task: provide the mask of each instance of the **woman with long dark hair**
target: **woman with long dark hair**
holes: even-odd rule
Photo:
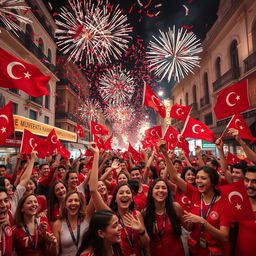
[[[121,249],[120,245],[121,239],[121,227],[118,222],[118,218],[113,212],[106,210],[102,210],[97,212],[91,217],[89,228],[87,232],[83,236],[81,245],[77,252],[76,256],[111,256],[116,255],[114,256],[119,256],[123,255]]]
[[[181,220],[183,213],[183,209],[178,203],[174,202],[168,185],[164,179],[158,178],[152,182],[148,192],[147,205],[145,213],[144,218],[145,225],[150,238],[150,247],[151,255],[168,255],[171,251],[173,255],[180,256],[184,256],[184,251],[181,239]]]

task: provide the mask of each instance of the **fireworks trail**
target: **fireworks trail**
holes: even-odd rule
[[[23,23],[29,23],[32,21],[28,18],[23,16],[16,13],[16,12],[21,11],[25,12],[26,10],[30,9],[27,5],[26,7],[24,0],[0,0],[0,19],[4,24],[8,30],[12,30],[16,35],[19,35],[15,32],[22,30],[20,26],[16,23],[17,21]]]
[[[88,98],[86,98],[86,99],[83,104],[83,105],[78,108],[78,114],[81,120],[85,120],[89,121],[92,120],[96,120],[98,119],[100,114],[101,114],[101,107],[99,103],[98,102],[94,102]]]
[[[175,80],[179,82],[183,78],[190,72],[191,72],[195,66],[199,67],[199,63],[200,57],[196,55],[202,51],[201,44],[193,32],[187,33],[188,30],[178,29],[177,35],[175,31],[175,25],[171,31],[170,27],[167,33],[160,31],[160,35],[159,39],[153,36],[156,41],[150,41],[149,46],[148,58],[150,63],[149,67],[150,66],[157,76],[161,76],[161,81],[166,75],[169,83],[170,79],[171,80],[172,75]]]
[[[101,78],[99,82],[100,86],[100,93],[105,103],[109,103],[115,105],[117,105],[125,103],[125,102],[130,100],[135,90],[134,79],[130,76],[130,72],[125,70],[120,67],[114,67],[113,69],[109,69],[107,73],[106,71]]]
[[[56,20],[56,24],[60,27],[56,31],[57,44],[63,52],[65,54],[69,54],[69,60],[73,59],[76,61],[80,61],[84,60],[86,65],[98,63],[99,64],[103,64],[107,62],[111,62],[111,57],[118,59],[123,52],[127,49],[130,37],[129,35],[132,29],[127,22],[127,18],[118,7],[109,6],[108,1],[104,4],[102,0],[99,0],[97,4],[92,4],[90,0],[69,0],[71,10],[65,7],[61,7],[61,12],[59,16],[62,20]]]

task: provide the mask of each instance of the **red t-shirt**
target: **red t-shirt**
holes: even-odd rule
[[[181,205],[183,209],[189,212],[190,212],[191,206],[191,201],[190,199],[184,192],[180,191],[177,189],[174,199],[175,201]]]
[[[207,220],[210,224],[219,229],[221,225],[228,227],[229,223],[226,215],[224,210],[226,205],[224,200],[220,195],[213,205],[208,215]],[[223,250],[223,243],[215,238],[206,230],[204,230],[202,236],[200,230],[200,223],[195,224],[190,236],[194,240],[198,241],[201,236],[207,243],[208,247],[216,248],[217,246],[221,250]],[[200,216],[201,200],[201,194],[196,187],[195,187],[187,183],[187,195],[191,200],[191,213],[195,214]],[[205,249],[198,246],[190,246],[190,249],[194,255],[209,255],[209,250]],[[209,205],[205,205],[203,200],[203,209],[204,215],[208,211]]]
[[[236,255],[239,256],[243,255],[248,256],[255,256],[256,254],[256,211],[254,211],[255,219],[253,220],[243,221],[239,222],[239,228],[237,240],[236,251]]]
[[[0,255],[12,256],[12,249],[13,245],[12,238],[12,228],[8,225],[6,225],[4,229],[4,234],[1,235],[0,240]]]
[[[38,205],[37,213],[40,213],[47,209],[47,204],[46,197],[43,195],[37,195]]]

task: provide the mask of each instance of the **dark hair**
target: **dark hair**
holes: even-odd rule
[[[137,171],[138,170],[141,174],[141,170],[142,170],[140,166],[136,166],[132,168],[130,172],[131,173],[133,171]]]
[[[34,168],[36,165],[39,165],[39,162],[34,162],[34,166],[33,164]]]
[[[130,179],[129,181],[128,179],[128,185],[129,185],[131,189],[135,196],[136,194],[137,196],[139,189],[139,184],[138,180],[134,179]]]
[[[128,181],[129,179],[129,177],[127,173],[123,171],[120,171],[117,175],[117,180],[118,178],[121,174],[124,174],[126,177]]]
[[[245,169],[245,173],[250,172],[251,172],[255,173],[256,171],[256,166],[249,166]]]
[[[8,178],[4,177],[0,177],[0,186],[5,188],[6,184],[5,186],[5,180]]]
[[[233,165],[233,169],[234,168],[242,170],[243,174],[245,174],[245,170],[247,167],[247,162],[243,160],[242,160],[238,163]]]
[[[81,163],[79,164],[78,173],[82,172],[81,171],[84,167],[85,166],[87,165],[85,163]]]
[[[6,167],[6,165],[2,165],[1,163],[0,168],[8,169]]]
[[[74,170],[69,170],[66,174],[64,178],[64,182],[67,186],[67,184],[69,177],[70,174],[74,173],[78,175],[76,171]]]
[[[183,169],[180,177],[184,180],[185,180],[185,176],[188,171],[191,170],[194,174],[196,177],[196,173],[197,173],[195,169],[195,168],[188,166],[186,167],[183,168]],[[195,182],[192,184],[195,185]]]
[[[150,237],[151,239],[154,235],[154,225],[156,216],[154,199],[152,195],[153,189],[155,186],[159,181],[163,181],[166,185],[168,193],[165,202],[165,206],[166,212],[168,216],[172,226],[172,230],[175,237],[180,237],[181,235],[181,226],[180,221],[175,211],[173,204],[173,199],[168,185],[164,179],[159,178],[155,180],[154,180],[150,186],[148,193],[147,202],[144,221],[145,221],[145,226]]]
[[[197,173],[202,170],[209,175],[210,180],[213,186],[214,193],[217,195],[220,195],[220,191],[215,187],[219,184],[219,176],[218,172],[214,168],[207,166],[204,166],[200,167],[197,171]]]
[[[83,251],[90,247],[91,247],[93,251],[93,255],[97,256],[101,256],[106,254],[105,250],[104,241],[98,234],[99,229],[100,230],[105,231],[111,220],[115,214],[114,212],[107,210],[100,210],[95,213],[91,218],[88,231],[83,235],[81,246],[79,248],[76,254],[76,256],[80,256]],[[117,243],[112,245],[115,255],[123,255],[121,249],[120,245],[121,244]]]
[[[176,160],[173,161],[173,165],[175,165],[176,163],[180,163],[178,164],[182,165],[182,161],[176,159]]]
[[[153,179],[157,179],[158,178],[157,171],[156,167],[155,167],[151,165],[150,167],[149,167],[153,175],[152,176]]]
[[[215,160],[213,160],[209,158],[209,159],[206,160],[206,162],[210,162],[214,167],[216,170],[219,168],[219,163]]]
[[[121,183],[123,184],[118,184],[113,194],[113,196],[110,204],[110,208],[114,211],[116,212],[118,209],[118,207],[116,201],[116,197],[119,190],[122,186],[128,186],[132,193],[132,189],[129,184],[125,183]],[[134,203],[133,200],[129,206],[129,210],[134,210]]]
[[[44,166],[48,165],[49,167],[49,164],[45,163],[44,163],[39,166],[39,170],[41,170]]]
[[[58,169],[63,168],[65,171],[66,169],[67,168],[63,165],[60,165],[56,168]]]

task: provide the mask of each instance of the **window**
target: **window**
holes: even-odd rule
[[[216,60],[215,65],[216,79],[220,78],[221,76],[221,60],[219,56]]]
[[[253,50],[256,51],[256,18],[255,20],[252,27],[252,36]]]
[[[9,91],[10,91],[17,94],[19,93],[19,90],[14,88],[10,88]]]
[[[18,104],[13,102],[13,114],[18,114]]]
[[[210,125],[214,123],[213,122],[212,113],[208,113],[210,114],[205,115],[205,123],[206,125]]]
[[[48,59],[50,63],[52,60],[52,54],[50,49],[48,49]]]
[[[34,35],[34,33],[31,25],[29,24],[26,25],[25,40],[26,38],[25,43],[25,45],[27,49],[31,50],[33,45]]]
[[[232,44],[231,42],[230,53],[231,67],[234,71],[235,78],[239,78],[240,74],[239,69],[239,61],[237,45],[237,41],[235,40],[233,40]]]
[[[180,105],[182,105],[182,98],[180,98]]]
[[[39,97],[32,97],[31,95],[30,100],[40,105],[42,105],[43,101],[43,96]]]
[[[33,120],[37,120],[37,112],[33,110],[30,110],[29,113],[29,118]]]
[[[39,54],[41,55],[38,57],[43,58],[44,58],[44,43],[42,38],[39,38],[38,43],[38,47],[40,50]]]
[[[193,85],[192,92],[193,99],[193,103],[197,103],[197,92],[196,85]]]
[[[208,104],[209,104],[209,93],[208,80],[208,76],[207,71],[204,75],[203,83],[204,85],[204,90],[205,102],[203,103]]]
[[[188,106],[189,101],[188,96],[188,92],[187,94],[186,92],[185,97],[186,106]]]
[[[45,105],[44,103],[45,108],[49,109],[50,105],[50,87],[48,83],[47,88],[49,92],[49,95],[45,95]]]
[[[44,122],[45,124],[49,124],[49,117],[48,116],[44,116]]]

